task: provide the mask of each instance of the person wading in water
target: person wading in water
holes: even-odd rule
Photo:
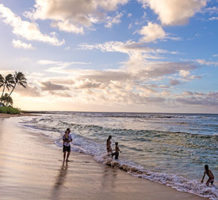
[[[106,147],[108,155],[111,155],[112,154],[111,141],[112,137],[110,134],[109,136],[106,143]]]

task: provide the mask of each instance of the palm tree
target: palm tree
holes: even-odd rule
[[[0,86],[4,88],[3,89],[2,92],[1,97],[3,97],[6,87],[8,91],[11,87],[13,87],[14,82],[14,78],[12,74],[9,74],[4,78],[1,74],[0,79]]]
[[[6,93],[0,98],[1,102],[2,102],[7,106],[11,105],[12,107],[13,103],[13,99],[8,95],[10,94]]]
[[[25,75],[21,72],[15,72],[14,77],[13,75],[14,80],[13,87],[9,95],[10,97],[17,85],[21,85],[22,87],[26,88],[27,84],[27,83]]]
[[[4,83],[4,78],[0,73],[0,88],[3,87]]]

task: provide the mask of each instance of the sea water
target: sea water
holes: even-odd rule
[[[213,200],[218,199],[218,181],[218,114],[191,114],[135,113],[124,113],[68,112],[51,112],[37,116],[21,118],[20,125],[32,130],[37,134],[41,133],[45,134],[53,139],[59,149],[62,145],[62,136],[66,128],[70,128],[73,139],[72,150],[91,155],[96,161],[116,166],[128,172],[134,176],[161,183],[179,190],[196,194],[200,196],[208,197]],[[110,134],[112,137],[112,143],[118,142],[122,152],[117,162],[105,160],[106,148],[106,140]],[[200,183],[204,170],[204,164],[208,164],[215,177],[215,186],[211,187],[207,187]]]

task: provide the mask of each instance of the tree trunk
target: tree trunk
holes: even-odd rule
[[[5,89],[5,85],[4,85],[1,97],[2,98],[4,94]]]
[[[16,82],[9,95],[9,97],[10,97],[14,90],[16,86]]]

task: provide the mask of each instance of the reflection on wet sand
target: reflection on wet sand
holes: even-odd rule
[[[103,172],[102,181],[101,185],[103,190],[113,190],[116,186],[116,182],[117,174],[117,172],[118,174],[117,169],[113,168],[112,169],[109,167],[105,166]]]
[[[52,199],[60,199],[59,197],[61,193],[61,190],[64,185],[68,170],[68,164],[67,162],[63,162],[60,169],[59,168],[59,172],[56,178],[56,180],[52,190]]]

